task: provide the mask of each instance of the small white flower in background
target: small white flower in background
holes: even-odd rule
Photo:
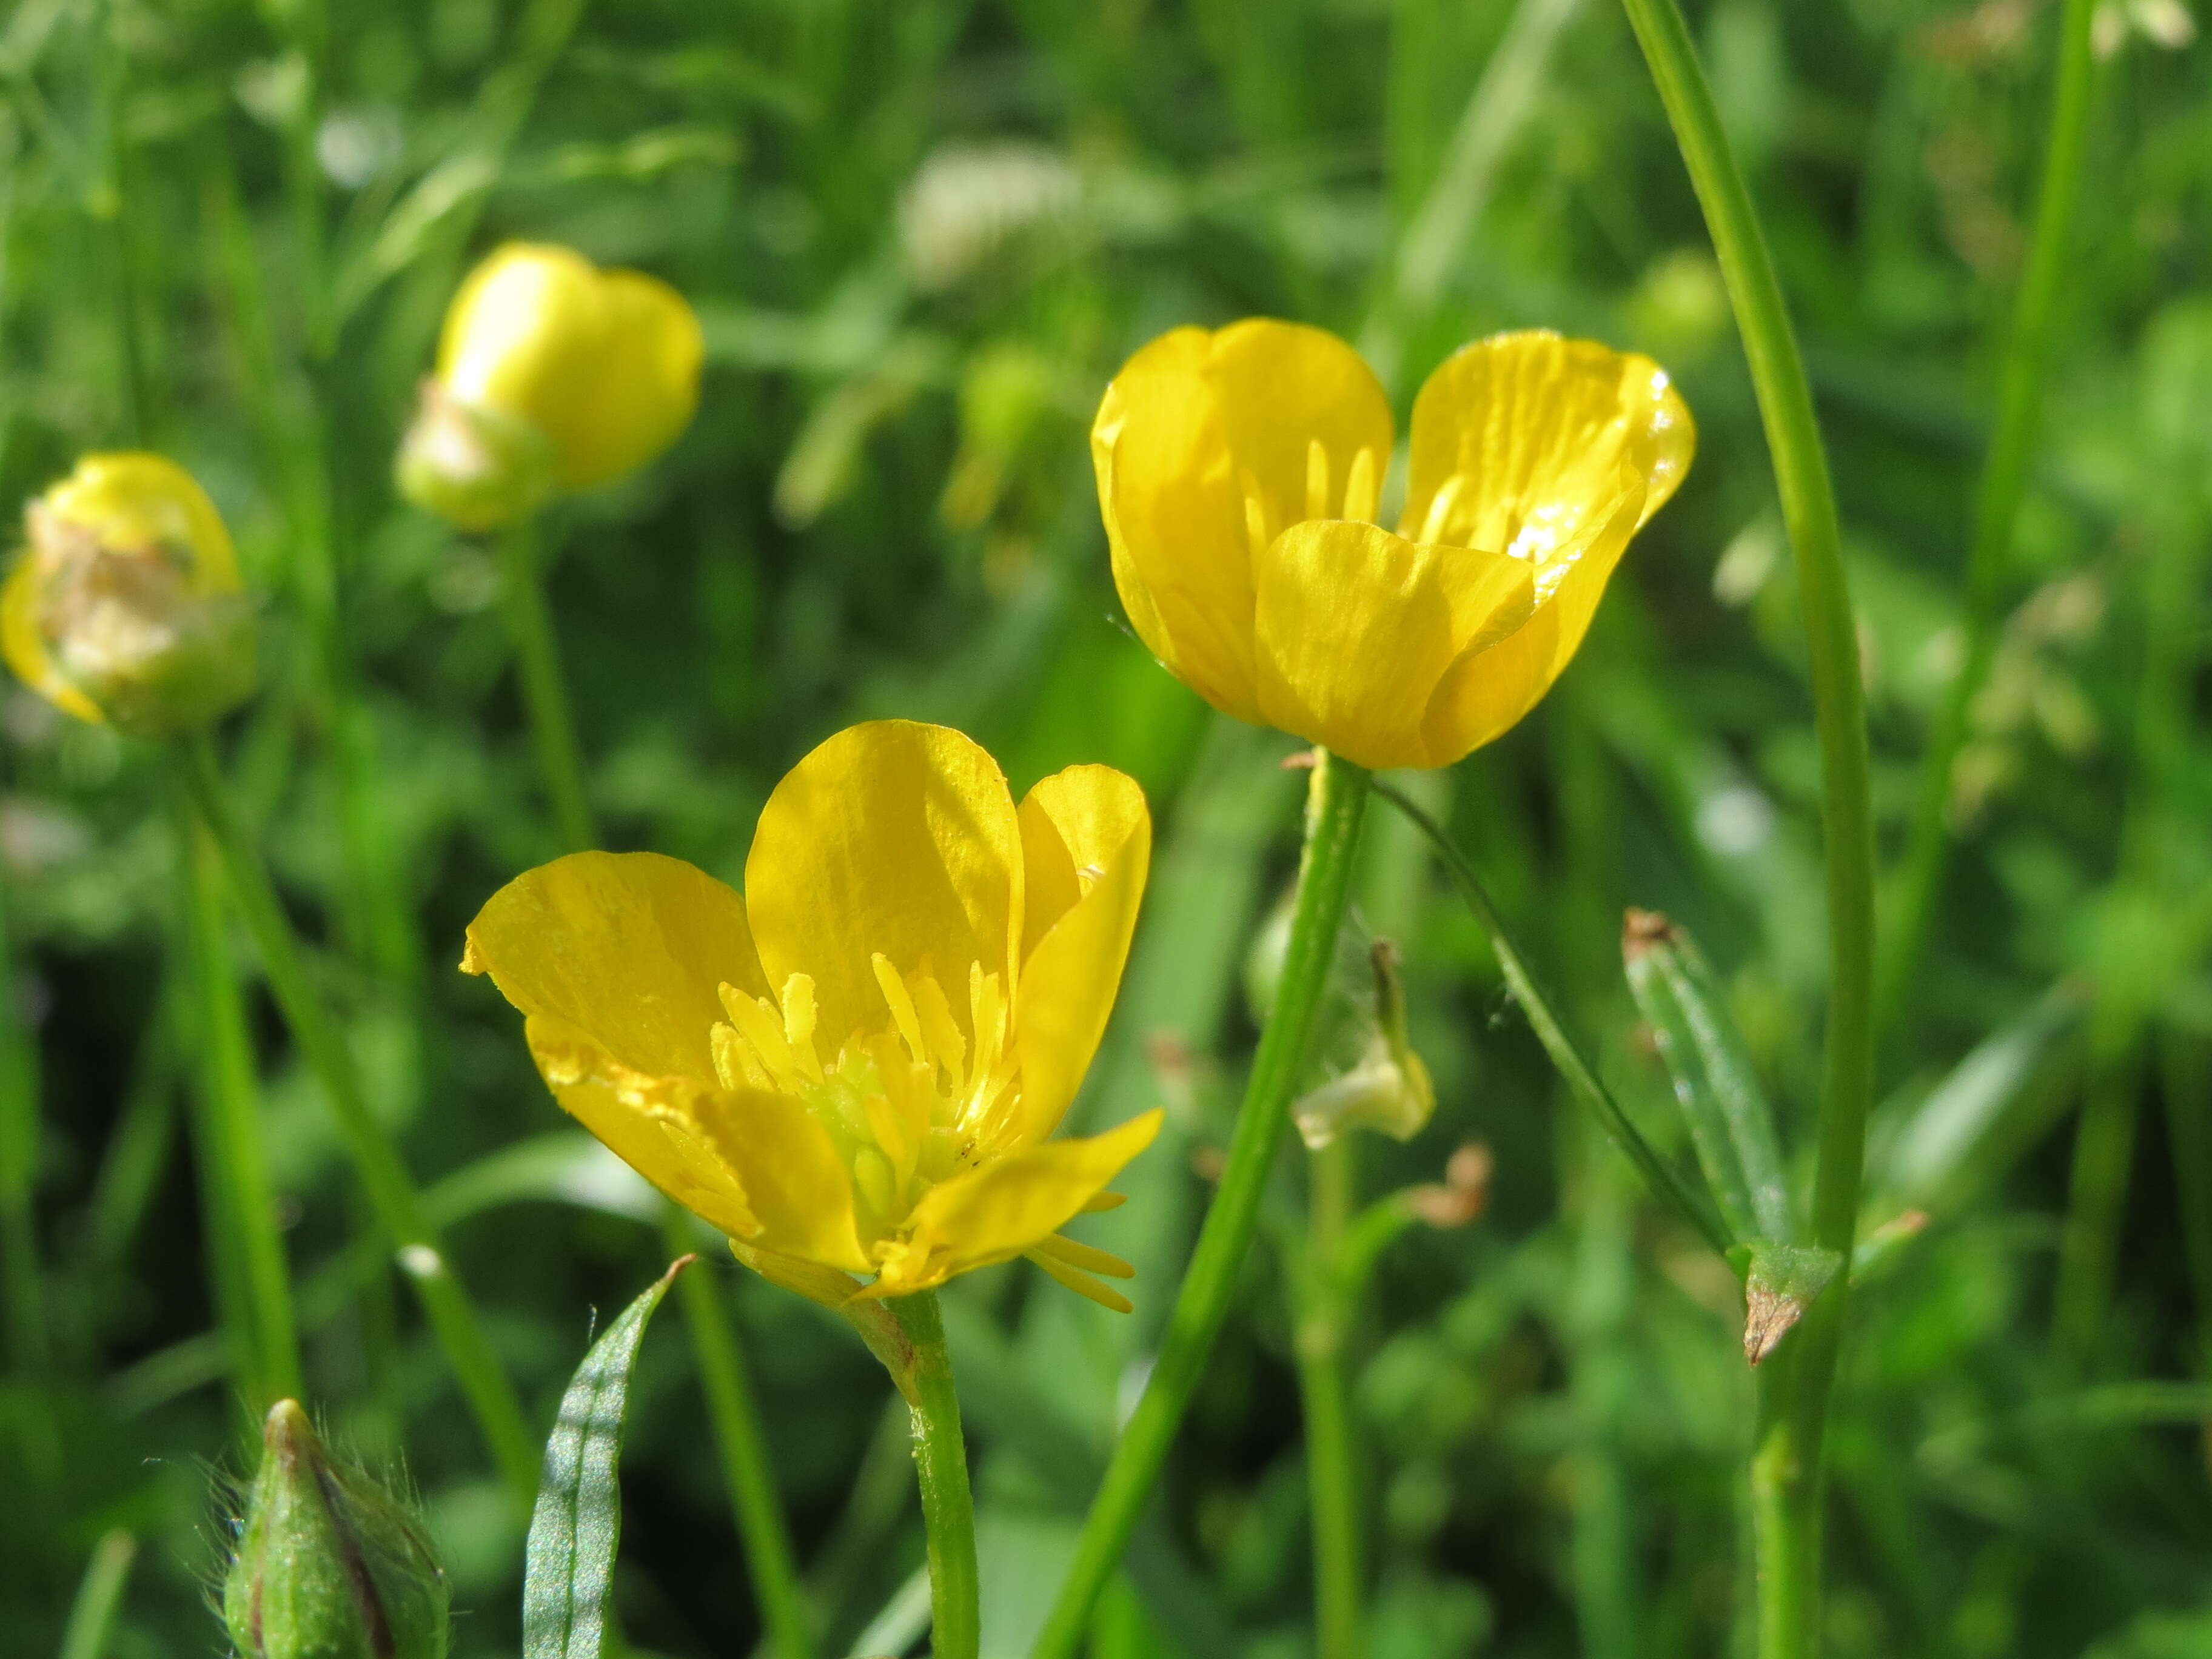
[[[2156,46],[2170,51],[2182,51],[2193,42],[2197,33],[2195,20],[2185,0],[2107,0],[2097,8],[2092,25],[2094,47],[2098,56],[2107,58],[2116,54],[2132,36],[2139,36]]]
[[[399,162],[404,150],[404,136],[399,113],[387,106],[368,106],[333,111],[325,117],[316,132],[315,152],[319,164],[331,181],[345,190],[357,189],[387,173]]]
[[[1058,152],[1024,141],[1010,139],[944,145],[927,157],[900,197],[898,226],[902,259],[913,283],[925,291],[940,291],[959,283],[1018,239],[1062,220],[1073,210],[1080,192],[1080,182],[1073,169]]]

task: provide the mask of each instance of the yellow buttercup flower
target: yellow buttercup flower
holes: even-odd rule
[[[1429,377],[1413,407],[1407,499],[1395,534],[1375,522],[1393,446],[1393,421],[1381,386],[1353,349],[1323,330],[1252,319],[1217,331],[1178,328],[1137,352],[1106,390],[1091,441],[1115,583],[1138,634],[1164,665],[1224,713],[1293,732],[1369,768],[1447,766],[1511,727],[1540,699],[1578,647],[1611,573],[1632,534],[1673,492],[1692,458],[1695,429],[1666,374],[1647,358],[1539,331],[1502,334],[1464,347]]]
[[[256,620],[227,530],[214,504],[188,472],[161,455],[135,452],[91,454],[26,510],[27,547],[0,589],[0,652],[23,683],[74,716],[142,735],[165,735],[208,723],[249,695],[256,681]]]
[[[562,1105],[648,1180],[729,1237],[739,1258],[776,1281],[830,1304],[925,1291],[965,1270],[1024,1255],[1092,1298],[1126,1310],[1128,1303],[1091,1275],[1127,1276],[1126,1263],[1057,1234],[1079,1212],[1110,1204],[1106,1184],[1158,1132],[1157,1110],[1094,1138],[1049,1139],[1087,1071],[1116,994],[1149,865],[1150,817],[1135,782],[1103,766],[1073,767],[1041,782],[1017,805],[992,757],[957,731],[888,720],[852,727],[821,744],[781,781],[759,817],[741,895],[686,863],[652,854],[576,854],[526,873],[495,895],[468,928],[464,969],[489,975],[526,1017],[532,1056]]]
[[[627,473],[659,454],[685,428],[696,409],[703,343],[696,315],[679,293],[654,277],[628,270],[602,270],[567,247],[517,242],[503,245],[475,269],[457,293],[445,319],[435,376],[424,386],[422,406],[403,446],[398,468],[400,487],[410,498],[468,529],[489,528],[529,513],[555,489],[582,489]]]

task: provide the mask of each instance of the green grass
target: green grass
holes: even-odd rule
[[[1107,376],[1145,340],[1259,312],[1316,322],[1360,341],[1404,415],[1422,375],[1461,342],[1502,326],[1553,325],[1650,352],[1698,417],[1700,454],[1680,495],[1638,538],[1588,642],[1534,716],[1448,774],[1397,781],[1448,823],[1612,1091],[1664,1157],[1690,1150],[1620,965],[1624,907],[1661,908],[1693,928],[1730,995],[1803,1200],[1809,1196],[1829,987],[1813,697],[1801,613],[1752,382],[1696,198],[1628,23],[1608,4],[1442,0],[22,0],[0,21],[0,501],[50,483],[82,450],[144,442],[191,468],[217,499],[264,592],[265,690],[218,735],[251,833],[342,1024],[372,1110],[392,1133],[540,1433],[586,1345],[592,1310],[624,1306],[666,1259],[657,1207],[562,1119],[529,1066],[519,1020],[455,969],[462,926],[501,882],[557,852],[501,602],[498,556],[397,501],[390,459],[439,318],[467,262],[507,234],[564,241],[679,285],[699,307],[709,354],[701,412],[669,456],[544,526],[544,580],[606,844],[656,848],[733,879],[775,780],[841,726],[887,714],[962,725],[1021,786],[1061,765],[1104,760],[1134,775],[1161,834],[1119,1018],[1079,1110],[1107,1124],[1164,1101],[1164,1139],[1085,1236],[1137,1262],[1133,1316],[1091,1307],[1024,1264],[943,1293],[974,1468],[986,1659],[1015,1659],[1073,1547],[1118,1412],[1152,1353],[1206,1194],[1193,1156],[1223,1145],[1255,1043],[1240,975],[1251,938],[1286,889],[1297,852],[1286,741],[1209,714],[1122,626],[1099,527],[1085,429]],[[2212,769],[2204,731],[2205,547],[2212,529],[2207,47],[2163,45],[2154,5],[2100,63],[2009,555],[1994,577],[1990,688],[1967,721],[1948,866],[1880,1056],[1861,1231],[1923,1211],[1925,1228],[1870,1265],[1853,1292],[1831,1414],[1825,1651],[1834,1658],[2145,1659],[2212,1650]],[[259,1115],[310,1400],[337,1438],[405,1462],[456,1586],[456,1655],[512,1655],[519,1639],[520,1526],[408,1286],[364,1245],[344,1148],[240,927],[257,1090],[210,1070],[181,908],[166,757],[65,720],[11,685],[0,696],[0,876],[14,995],[0,1008],[0,1654],[62,1652],[88,1568],[113,1659],[218,1651],[209,1465],[235,1471],[240,1419],[221,1316],[267,1242],[211,1230],[204,1077]],[[1747,1655],[1753,1389],[1733,1279],[1676,1212],[1653,1200],[1552,1070],[1492,956],[1419,842],[1379,811],[1355,886],[1360,925],[1401,945],[1415,1040],[1436,1076],[1435,1121],[1408,1145],[1359,1143],[1365,1199],[1437,1178],[1463,1140],[1496,1158],[1487,1214],[1403,1235],[1382,1258],[1346,1346],[1370,1659]],[[1719,0],[1689,16],[1806,353],[1858,617],[1884,922],[1912,902],[1906,875],[1924,757],[1964,649],[1970,548],[2046,141],[2061,9]],[[1292,1343],[1302,1185],[1287,1164],[1163,1486],[1092,1628],[1093,1651],[1301,1659],[1313,1642],[1312,1570]],[[888,1383],[845,1326],[711,1250],[827,1653],[843,1654],[906,1583],[923,1552]],[[691,1347],[670,1320],[647,1342],[633,1386],[617,1603],[628,1639],[669,1659],[745,1652],[760,1631]]]

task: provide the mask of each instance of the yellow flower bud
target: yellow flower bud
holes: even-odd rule
[[[702,344],[696,318],[681,295],[658,279],[631,270],[599,269],[570,249],[511,242],[489,255],[465,280],[446,315],[437,367],[398,458],[398,483],[408,498],[468,529],[486,529],[529,513],[555,490],[584,489],[632,471],[665,450],[687,426],[696,408]]]
[[[1443,767],[1505,732],[1533,708],[1573,656],[1628,540],[1680,483],[1694,449],[1694,428],[1668,376],[1650,359],[1538,330],[1504,334],[1466,346],[1433,373],[1413,406],[1407,497],[1395,534],[1379,525],[1380,495],[1393,450],[1392,416],[1380,384],[1349,345],[1317,328],[1252,319],[1218,331],[1179,328],[1139,350],[1108,387],[1093,428],[1092,447],[1115,583],[1136,632],[1164,665],[1224,713],[1294,733],[1366,767]]]
[[[0,651],[18,678],[67,712],[136,735],[162,736],[207,724],[243,700],[254,689],[257,626],[252,600],[244,591],[230,538],[213,503],[187,472],[159,454],[125,453],[84,456],[73,472],[26,509],[27,546],[0,590]]]

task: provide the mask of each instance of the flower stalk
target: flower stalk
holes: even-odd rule
[[[1752,373],[1800,582],[1821,769],[1830,955],[1830,982],[1811,1226],[1813,1245],[1850,1257],[1855,1240],[1874,1061],[1875,880],[1868,744],[1856,633],[1842,556],[1838,513],[1807,380],[1769,252],[1676,0],[1624,0],[1708,223]],[[1761,1659],[1802,1659],[1817,1649],[1821,1443],[1850,1285],[1844,1274],[1808,1310],[1783,1352],[1794,1349],[1784,1399],[1762,1419],[1756,1464],[1771,1463],[1772,1503],[1760,1503],[1763,1599],[1780,1598],[1761,1620]]]
[[[1116,1565],[1174,1439],[1228,1309],[1241,1264],[1257,1224],[1267,1180],[1290,1123],[1289,1108],[1331,967],[1353,871],[1354,855],[1370,791],[1370,772],[1322,750],[1316,751],[1292,927],[1272,1015],[1262,1034],[1217,1193],[1206,1217],[1146,1389],[1115,1448],[1056,1600],[1032,1650],[1032,1659],[1073,1659],[1087,1632],[1092,1609]]]
[[[973,1506],[959,1407],[936,1292],[926,1291],[886,1301],[906,1342],[905,1364],[893,1374],[912,1413],[914,1455],[925,1522],[931,1589],[933,1659],[976,1659],[980,1643],[980,1594]]]
[[[526,514],[501,527],[495,538],[502,597],[517,656],[522,691],[541,775],[563,844],[568,851],[583,851],[597,845],[597,833],[584,781],[584,773],[541,571],[540,542],[534,517]]]
[[[1344,1355],[1346,1332],[1355,1304],[1344,1260],[1357,1180],[1351,1139],[1341,1137],[1309,1153],[1309,1228],[1307,1255],[1301,1274],[1295,1341],[1304,1431],[1315,1582],[1316,1645],[1319,1659],[1355,1659],[1359,1651],[1361,1566],[1358,1490]]]
[[[222,855],[235,900],[261,954],[270,987],[295,1041],[328,1098],[355,1170],[380,1224],[413,1285],[512,1496],[526,1513],[536,1493],[540,1457],[514,1386],[486,1336],[471,1297],[452,1272],[439,1234],[425,1218],[416,1188],[388,1133],[368,1105],[354,1062],[307,969],[300,947],[257,852],[235,818],[210,741],[203,732],[177,742],[178,769],[194,813]]]

